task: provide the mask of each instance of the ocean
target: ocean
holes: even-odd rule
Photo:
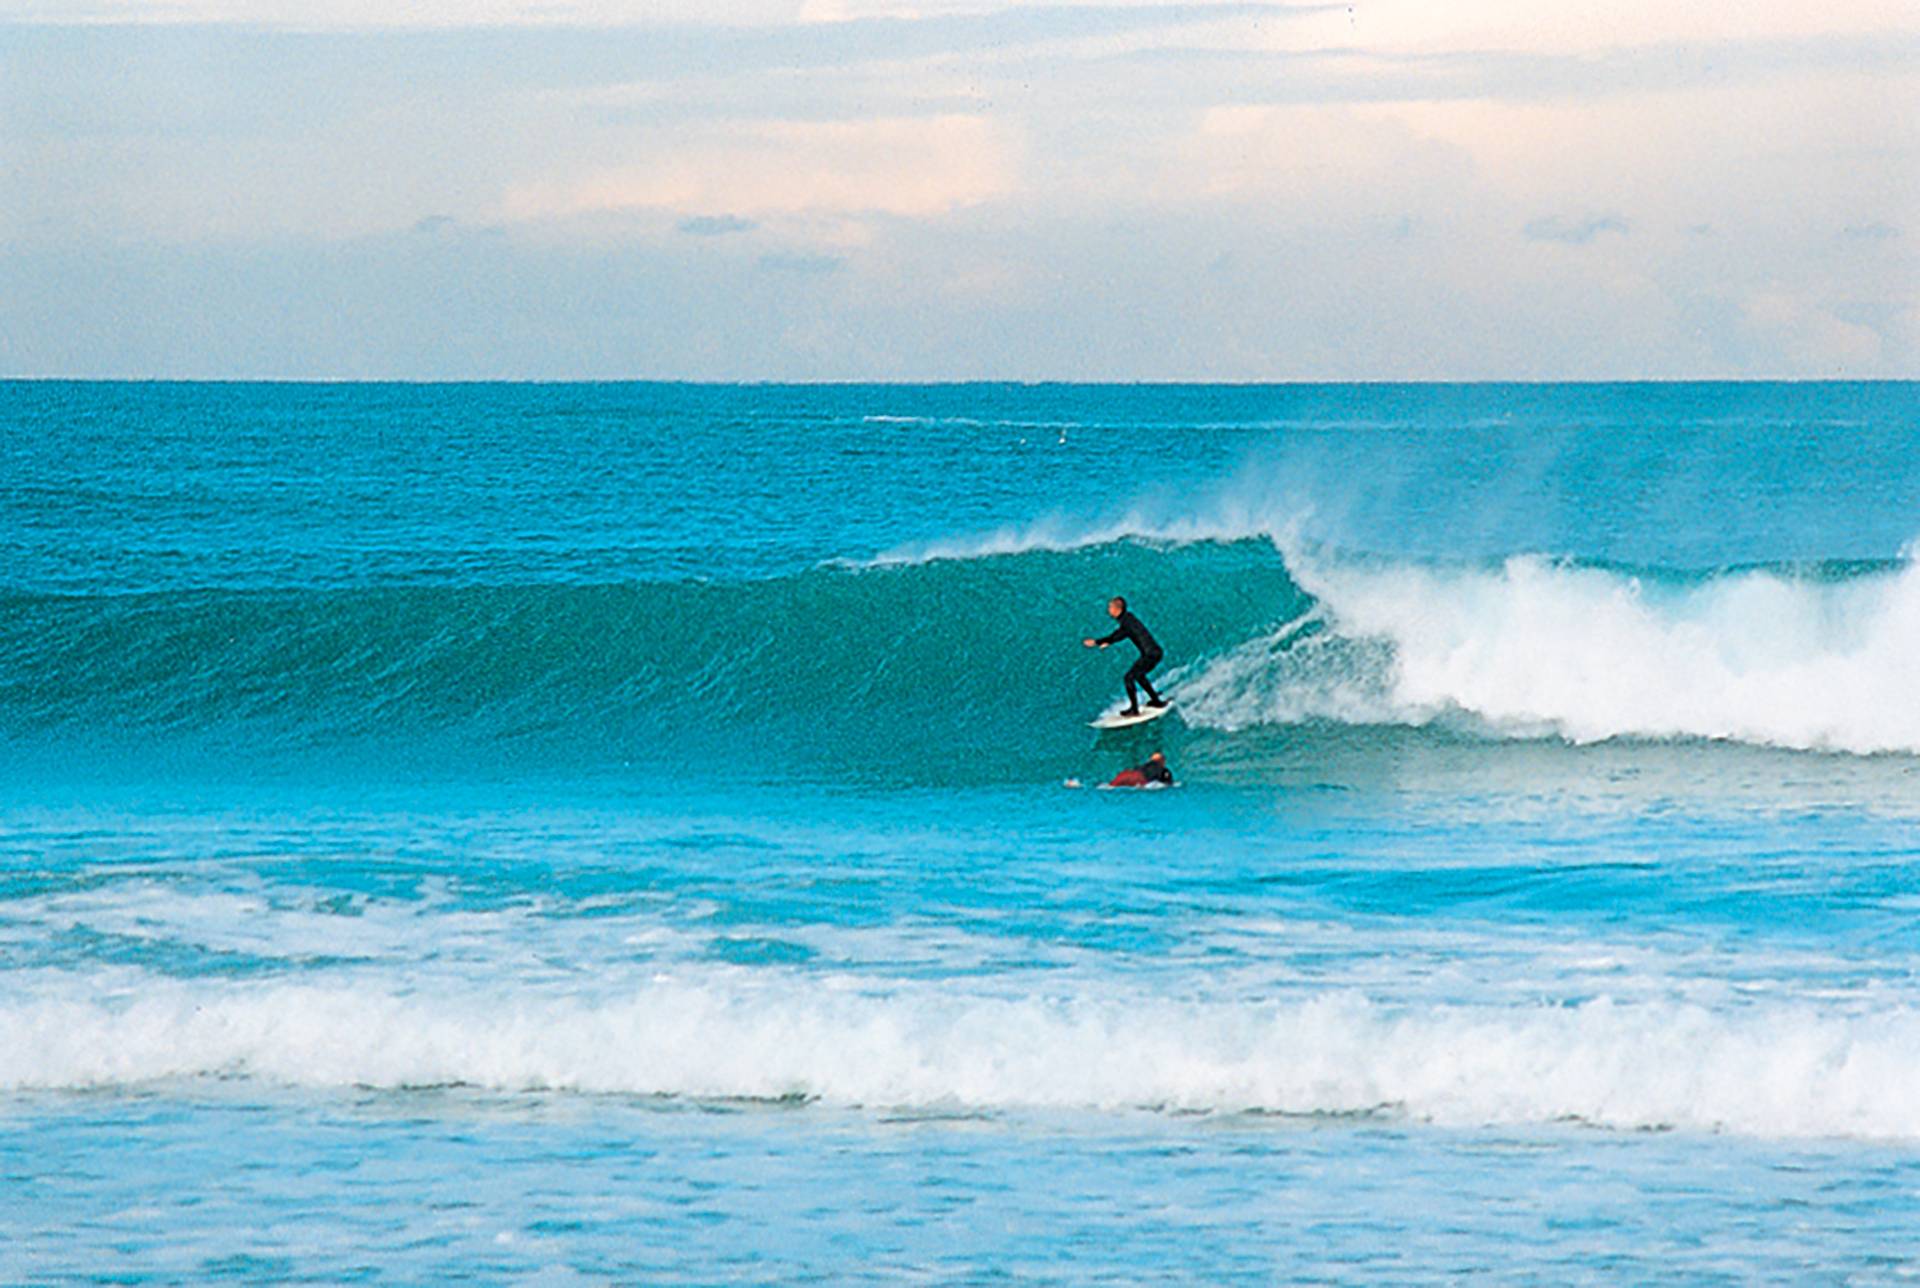
[[[1234,1281],[1892,1281],[1920,1274],[1920,393],[1915,383],[1163,386],[13,383],[0,384],[0,1279],[9,1282]],[[1164,644],[1168,719],[1102,734],[1132,650],[1084,650],[1121,594]],[[1179,785],[1151,792],[1095,787],[1158,749]]]

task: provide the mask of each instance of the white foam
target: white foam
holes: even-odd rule
[[[466,1084],[509,1090],[541,1088],[701,1097],[807,1097],[842,1105],[1241,1111],[1329,1114],[1382,1111],[1455,1126],[1573,1120],[1615,1128],[1670,1127],[1761,1135],[1920,1139],[1920,1102],[1911,1095],[1912,1070],[1920,1065],[1920,1012],[1901,1007],[1848,1012],[1775,1004],[1720,1011],[1683,1003],[1595,1001],[1576,1006],[1384,1006],[1350,993],[1286,1002],[1205,1001],[1153,995],[981,996],[934,986],[877,993],[832,980],[746,971],[663,978],[600,999],[535,990],[433,992],[378,986],[149,982],[135,994],[107,999],[74,982],[0,1002],[0,1088],[89,1088],[213,1074],[314,1087]]]
[[[1461,716],[1498,733],[1589,742],[1618,737],[1727,739],[1788,748],[1856,753],[1920,751],[1920,566],[1839,582],[1795,578],[1762,570],[1731,574],[1683,587],[1647,585],[1618,572],[1518,556],[1493,569],[1442,568],[1409,563],[1363,565],[1291,550],[1285,555],[1292,575],[1319,603],[1312,620],[1239,646],[1182,677],[1177,689],[1187,720],[1225,728],[1323,718],[1359,723],[1424,723]]]

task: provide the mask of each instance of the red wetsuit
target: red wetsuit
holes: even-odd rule
[[[1140,766],[1123,770],[1112,779],[1108,785],[1116,787],[1143,787],[1155,782],[1170,786],[1174,783],[1172,776],[1164,761],[1149,761]]]

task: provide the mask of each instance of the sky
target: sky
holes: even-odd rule
[[[1038,380],[1402,380],[1920,377],[1920,0],[1359,0],[1353,4],[979,3],[939,0],[0,0],[0,376],[359,379]]]

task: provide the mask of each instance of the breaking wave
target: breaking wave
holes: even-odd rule
[[[1689,576],[1619,570],[1533,557],[1514,557],[1490,568],[1353,563],[1297,556],[1289,566],[1311,603],[1309,610],[1191,669],[1180,690],[1189,720],[1227,730],[1320,718],[1352,724],[1419,725],[1456,720],[1495,736],[1561,738],[1580,743],[1622,738],[1727,740],[1794,749],[1863,753],[1920,751],[1920,578],[1913,564],[1841,568],[1753,569]]]
[[[663,753],[774,774],[857,772],[916,779],[945,764],[972,778],[1047,779],[1088,746],[1083,721],[1117,696],[1118,657],[1081,650],[1078,639],[1102,627],[1105,596],[1126,592],[1161,637],[1186,728],[1165,736],[1234,739],[1328,723],[1372,729],[1439,729],[1474,738],[1727,740],[1786,749],[1920,754],[1920,572],[1911,560],[1694,570],[1620,567],[1532,555],[1479,564],[1379,558],[1317,546],[1228,513],[1204,524],[1023,531],[761,580],[604,585],[402,586],[272,591],[203,590],[120,596],[0,595],[0,737],[187,738],[266,748],[383,744],[611,762]]]
[[[1576,1122],[1604,1128],[1722,1130],[1755,1135],[1920,1139],[1920,1107],[1907,1092],[1920,1050],[1920,1014],[1901,1008],[1846,1014],[1769,1003],[1724,1013],[1686,1004],[1607,1002],[1526,1008],[1387,1006],[1348,993],[1293,1001],[1211,1002],[1168,997],[974,997],[936,989],[880,994],[792,978],[662,980],[599,1001],[534,993],[452,994],[337,984],[203,985],[147,983],[117,1001],[69,989],[0,1002],[0,1089],[112,1088],[186,1077],[249,1078],[300,1086],[402,1088],[451,1085],[703,1098],[777,1099],[922,1110],[1126,1109],[1315,1115],[1377,1114],[1452,1125]]]

